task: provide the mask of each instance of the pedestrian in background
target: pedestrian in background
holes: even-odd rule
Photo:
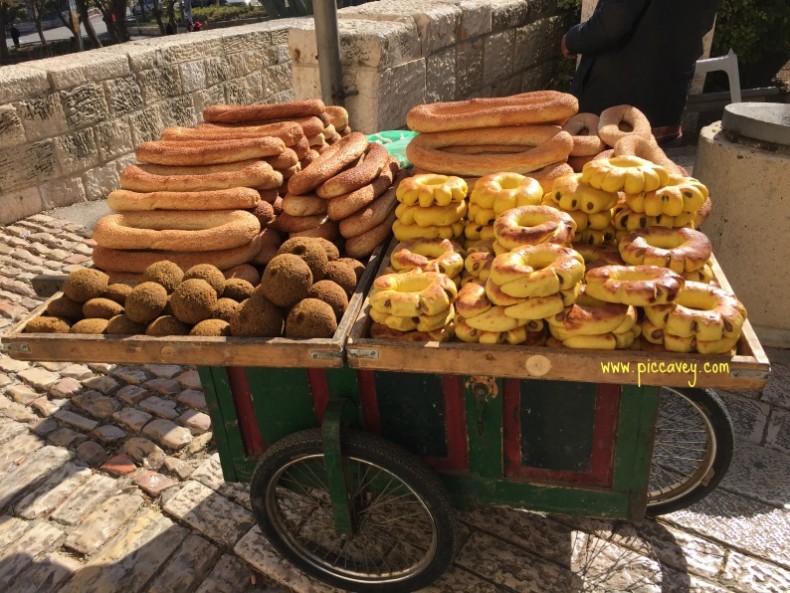
[[[633,105],[646,114],[658,142],[667,142],[680,137],[682,116],[696,61],[703,53],[702,38],[712,27],[720,0],[601,0],[588,20],[571,28],[561,40],[561,52],[566,59],[581,56],[570,90],[579,100],[579,111],[599,114],[608,107],[623,104]]]
[[[17,50],[20,46],[20,32],[16,26],[12,24],[9,32],[15,47]]]

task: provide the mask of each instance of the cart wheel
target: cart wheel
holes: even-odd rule
[[[653,516],[681,509],[701,499],[714,489],[726,473],[732,459],[734,438],[731,419],[724,405],[716,393],[707,389],[673,388],[663,387],[660,391],[652,462],[648,490],[647,514]]]
[[[343,451],[354,532],[346,537],[336,534],[324,460],[321,429],[310,429],[293,434],[279,441],[266,451],[258,464],[251,481],[251,501],[260,529],[281,554],[304,571],[329,584],[349,591],[410,592],[432,583],[446,570],[454,556],[458,537],[455,519],[447,493],[438,478],[415,457],[392,444],[363,433],[349,431],[343,435]]]

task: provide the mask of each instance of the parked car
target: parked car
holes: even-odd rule
[[[135,2],[132,6],[131,10],[133,15],[138,16],[143,16],[143,9],[141,6],[140,2]],[[153,10],[154,5],[153,0],[144,0],[143,5],[144,3],[145,14],[150,14]],[[160,5],[161,8],[161,2]]]

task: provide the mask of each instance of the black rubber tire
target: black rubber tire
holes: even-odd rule
[[[406,593],[425,587],[441,576],[453,560],[458,543],[458,528],[448,494],[439,479],[416,457],[397,446],[364,433],[349,431],[343,434],[342,447],[345,462],[356,467],[373,468],[373,478],[380,469],[385,477],[399,481],[395,488],[405,486],[413,497],[419,511],[425,510],[426,524],[430,526],[431,544],[412,573],[394,576],[383,574],[348,574],[348,563],[340,567],[340,558],[335,558],[331,563],[315,554],[316,542],[312,549],[302,543],[297,532],[320,533],[326,538],[326,514],[323,507],[304,518],[296,531],[289,530],[287,510],[284,503],[286,497],[277,486],[282,476],[285,484],[290,472],[301,463],[310,472],[323,467],[323,447],[320,429],[311,429],[289,435],[276,443],[262,456],[254,472],[250,486],[253,511],[263,533],[279,553],[305,572],[330,585],[347,591],[393,593]],[[317,491],[323,491],[324,484],[319,477],[318,488],[311,488],[305,500],[320,500],[322,505],[326,498],[312,496]],[[381,531],[392,527],[391,523],[375,523],[371,520],[360,518]],[[336,549],[345,549],[340,545],[351,546],[339,539],[332,542]],[[360,477],[359,482],[374,482],[366,473]],[[322,544],[321,551],[326,540],[316,536]],[[288,494],[295,494],[293,490],[286,488]],[[381,556],[392,555],[390,551]]]
[[[726,474],[732,459],[734,443],[734,435],[731,418],[719,396],[713,391],[706,389],[682,388],[662,388],[659,398],[659,402],[651,479],[648,489],[647,516],[654,516],[682,509],[702,499],[714,489]],[[684,476],[687,482],[679,486],[676,491],[663,494],[659,493],[654,480],[660,469],[663,439],[669,439],[668,429],[662,425],[662,412],[664,412],[663,424],[674,427],[670,430],[678,431],[682,429],[674,428],[681,419],[673,418],[668,410],[672,406],[676,407],[675,414],[684,410],[689,414],[696,414],[700,424],[706,431],[707,441],[705,455],[696,465],[693,472],[675,472]]]

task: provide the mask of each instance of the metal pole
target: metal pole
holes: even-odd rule
[[[69,0],[70,18],[72,25],[74,31],[76,32],[78,48],[79,51],[84,51],[83,42],[81,33],[80,24],[77,11],[76,2],[73,0]]]
[[[313,0],[314,18],[315,25],[322,98],[325,103],[332,105],[344,105],[345,95],[343,89],[343,80],[340,56],[337,14],[335,0]]]

